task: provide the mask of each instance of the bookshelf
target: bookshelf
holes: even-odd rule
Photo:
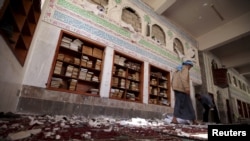
[[[136,102],[142,102],[142,97],[143,67],[143,62],[126,55],[119,52],[115,51],[114,56],[112,72],[112,76],[110,94],[110,98],[121,100]]]
[[[170,73],[167,71],[158,67],[151,65],[150,64],[149,79],[149,104],[154,104],[159,105],[170,106],[170,80],[169,82],[170,77]]]
[[[68,92],[72,93],[89,95],[94,96],[99,96],[100,83],[102,74],[103,57],[105,46],[101,44],[95,42],[89,39],[81,37],[65,31],[61,31],[54,59],[51,70],[50,76],[47,85],[48,89]]]

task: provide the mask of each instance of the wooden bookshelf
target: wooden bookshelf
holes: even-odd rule
[[[160,105],[169,106],[171,105],[170,100],[171,102],[170,95],[170,73],[167,71],[158,67],[151,65],[150,64],[149,79],[149,104],[153,104]]]
[[[142,102],[142,96],[143,76],[143,62],[121,53],[115,51],[114,56],[112,72],[112,76],[110,94],[110,98],[121,100],[136,102]]]
[[[105,46],[97,43],[89,39],[81,37],[65,31],[61,31],[54,59],[51,70],[50,76],[47,84],[47,88],[49,89],[68,92],[72,93],[89,95],[94,96],[99,96],[99,92],[102,73],[103,56],[104,52]]]

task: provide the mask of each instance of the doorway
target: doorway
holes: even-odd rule
[[[232,123],[232,120],[231,113],[232,115],[231,111],[229,101],[230,100],[226,99],[226,105],[227,111],[228,123]]]

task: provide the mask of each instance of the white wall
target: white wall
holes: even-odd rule
[[[23,78],[23,68],[19,63],[10,49],[7,45],[1,35],[0,38],[0,44],[1,42],[0,49],[0,96],[0,112],[14,112],[16,107],[16,104],[18,100],[18,95],[20,90],[20,86]]]
[[[33,40],[33,49],[29,51],[31,55],[28,57],[30,58],[27,67],[27,69],[23,83],[25,85],[36,86],[45,88],[47,83],[50,70],[56,49],[59,36],[60,32],[60,29],[44,22],[41,22],[40,26],[37,28],[35,40]]]

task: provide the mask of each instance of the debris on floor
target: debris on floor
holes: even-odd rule
[[[165,119],[145,119],[136,117],[129,119],[117,119],[110,117],[102,116],[89,118],[80,116],[50,115],[21,115],[10,113],[0,113],[0,141],[53,141],[57,140],[64,141],[81,141],[85,140],[94,141],[106,141],[110,140],[115,141],[162,141],[169,140],[180,141],[207,140],[207,125],[170,124],[166,123]]]

